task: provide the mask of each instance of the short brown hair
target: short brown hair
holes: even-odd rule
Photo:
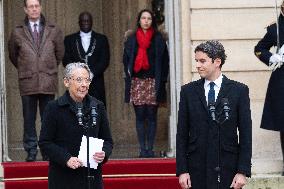
[[[24,6],[27,7],[27,0],[24,0]],[[41,6],[41,0],[38,0],[38,1]]]

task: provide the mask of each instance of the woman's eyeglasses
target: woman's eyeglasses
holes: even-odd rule
[[[80,77],[74,78],[70,77],[69,79],[71,79],[75,81],[79,84],[82,84],[84,82],[89,85],[90,84],[92,80],[89,78],[84,78]]]

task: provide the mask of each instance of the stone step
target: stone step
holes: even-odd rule
[[[284,189],[284,177],[279,174],[255,174],[257,175],[252,175],[252,178],[249,179],[247,185],[243,188],[246,189]]]
[[[137,144],[133,144],[123,145],[115,144],[113,150],[111,157],[111,159],[122,159],[137,158],[139,155],[139,147]],[[13,161],[25,161],[27,154],[21,146],[21,144],[16,145],[18,146],[15,145],[11,147],[9,147],[9,158]],[[163,152],[167,151],[167,144],[166,142],[162,142],[161,143],[160,141],[155,144],[154,152],[155,150],[155,157],[159,157],[161,156],[161,152]],[[41,153],[40,155],[40,151],[38,148],[38,152],[37,159],[38,161],[42,160]]]
[[[244,189],[284,189],[284,177],[280,175],[280,173],[278,174],[253,174],[251,179],[250,177],[248,180],[248,182]],[[4,185],[2,181],[3,177],[3,168],[0,164],[0,189],[4,189]]]

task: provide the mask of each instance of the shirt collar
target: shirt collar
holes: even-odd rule
[[[37,28],[39,26],[40,20],[39,19],[35,22],[29,21],[30,26],[33,28],[34,24],[37,24]]]
[[[83,37],[91,37],[91,35],[92,31],[91,31],[87,33],[80,31],[80,36]]]
[[[219,88],[221,88],[222,81],[223,77],[223,74],[220,74],[220,75],[217,79],[213,81],[216,86]],[[205,81],[204,85],[205,87],[209,85],[210,82],[213,82],[206,79],[205,80]]]

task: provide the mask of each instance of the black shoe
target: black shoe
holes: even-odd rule
[[[141,150],[139,156],[139,158],[147,158],[148,154],[147,156],[147,151],[145,150]]]
[[[150,158],[154,158],[155,157],[154,152],[153,150],[148,150],[147,153],[147,157]]]
[[[29,153],[26,159],[26,162],[31,162],[36,161],[36,154],[33,154]]]

